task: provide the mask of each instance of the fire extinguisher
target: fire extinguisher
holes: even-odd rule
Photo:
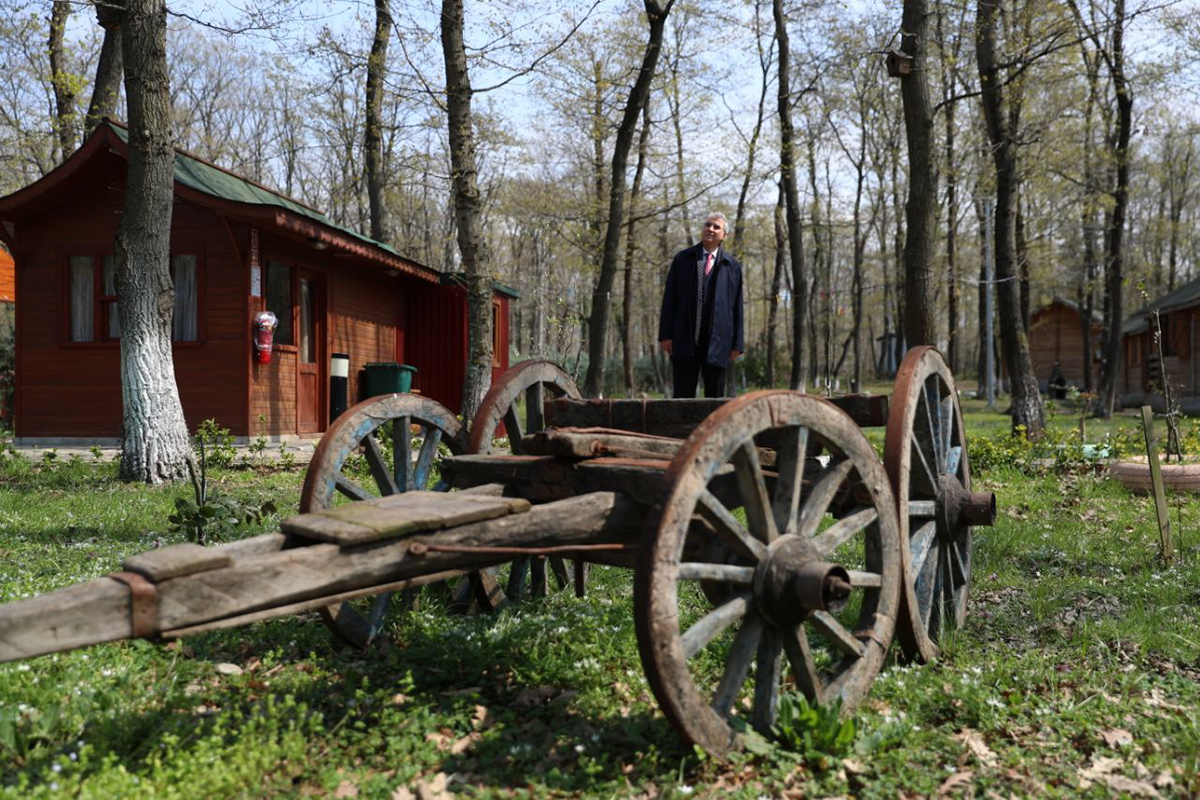
[[[273,343],[273,334],[278,324],[278,320],[275,314],[269,311],[264,311],[256,314],[253,326],[253,339],[257,364],[269,364],[271,360],[271,354]]]

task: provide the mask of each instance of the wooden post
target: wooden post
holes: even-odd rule
[[[1160,550],[1164,559],[1170,561],[1173,556],[1173,550],[1165,491],[1156,447],[1157,443],[1154,431],[1152,408],[1148,405],[1142,405],[1141,410],[1146,442],[1146,447],[1159,529]]]

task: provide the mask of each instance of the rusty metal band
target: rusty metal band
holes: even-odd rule
[[[583,545],[571,545],[540,547],[517,547],[505,546],[499,547],[460,545],[445,545],[418,541],[410,543],[407,553],[417,556],[430,552],[469,554],[479,554],[541,556],[563,554],[594,552],[621,552],[638,550],[637,546],[614,543]]]
[[[133,637],[150,638],[159,634],[157,617],[158,607],[155,585],[139,574],[130,572],[114,572],[109,577],[128,586],[130,590],[130,615]]]

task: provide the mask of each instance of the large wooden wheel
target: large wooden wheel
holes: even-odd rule
[[[512,366],[496,380],[482,402],[471,424],[467,452],[471,454],[487,454],[497,450],[497,432],[503,422],[509,451],[516,456],[524,453],[521,440],[524,435],[541,431],[545,428],[543,407],[546,396],[577,398],[581,395],[573,378],[560,365],[544,360],[529,360]],[[503,597],[495,591],[475,591],[476,598],[483,606],[501,604],[507,599],[517,600],[528,584],[533,596],[544,596],[548,588],[546,568],[548,562],[560,590],[574,583],[577,592],[582,596],[586,564],[580,561],[571,572],[562,557],[520,557],[512,562]],[[524,406],[524,420],[520,412],[522,402]]]
[[[640,655],[649,681],[663,711],[683,739],[717,756],[741,745],[739,730],[744,722],[766,733],[775,722],[781,690],[794,687],[819,704],[840,700],[846,714],[865,696],[883,663],[893,633],[902,579],[899,526],[887,477],[875,451],[846,413],[815,397],[787,391],[761,391],[731,401],[710,415],[688,438],[666,472],[668,491],[649,516],[635,580],[635,611]],[[768,468],[754,437],[775,447],[775,464]],[[839,509],[842,518],[831,520],[830,508]]]
[[[436,401],[414,394],[391,394],[368,399],[350,408],[332,424],[318,445],[307,472],[300,503],[301,514],[326,509],[339,504],[415,490],[444,491],[447,487],[437,476],[436,464],[440,445],[445,445],[452,453],[461,454],[465,447],[465,433],[456,416]],[[382,629],[391,600],[389,593],[361,601],[349,601],[319,609],[322,619],[340,639],[359,648],[366,648]],[[371,479],[366,482],[347,472],[347,461],[361,449]],[[390,464],[380,444],[383,425],[390,422],[388,435],[393,455]]]
[[[899,368],[891,400],[885,440],[884,463],[896,498],[902,535],[905,578],[897,634],[906,657],[929,661],[939,653],[939,642],[950,628],[961,625],[965,618],[971,571],[972,524],[989,524],[995,513],[995,498],[989,493],[971,493],[971,477],[961,411],[953,377],[938,350],[923,345],[910,350]]]

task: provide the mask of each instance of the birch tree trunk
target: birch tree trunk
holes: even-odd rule
[[[809,301],[806,270],[803,247],[801,213],[795,166],[795,137],[791,111],[789,39],[782,0],[773,0],[773,12],[778,53],[778,107],[781,141],[780,157],[781,177],[784,190],[788,239],[792,278],[792,341],[793,353],[789,386],[793,390],[804,391],[806,378],[810,369],[806,332]]]
[[[124,208],[116,239],[116,284],[121,335],[120,342],[123,409],[122,478],[154,484],[181,479],[191,449],[174,373],[171,335],[174,294],[169,262],[175,158],[166,52],[166,0],[128,0],[122,40],[129,122],[129,159]]]
[[[626,396],[634,397],[636,387],[632,341],[634,280],[633,266],[636,254],[635,219],[647,157],[647,149],[651,125],[650,114],[650,103],[648,99],[643,105],[642,125],[638,140],[637,161],[634,177],[630,193],[628,218],[626,224],[626,243],[624,265],[623,305],[621,326],[622,330],[622,351]]]
[[[614,284],[624,211],[626,168],[639,116],[646,101],[662,47],[664,26],[674,1],[644,0],[644,7],[648,18],[649,35],[640,70],[628,98],[617,133],[612,153],[607,224],[599,273],[588,323],[588,366],[583,392],[587,397],[599,397],[603,391],[611,290]]]
[[[467,286],[468,336],[468,362],[460,412],[468,419],[473,417],[490,386],[493,355],[491,328],[492,289],[483,254],[481,198],[479,194],[471,109],[472,90],[469,79],[463,33],[463,0],[442,0],[441,36],[446,75],[448,130],[451,155],[452,183],[457,239]]]
[[[97,21],[104,31],[103,41],[97,65],[92,95],[86,115],[85,128],[89,135],[104,117],[114,117],[118,103],[123,73],[123,62],[121,24],[124,11],[119,0],[95,2]]]

